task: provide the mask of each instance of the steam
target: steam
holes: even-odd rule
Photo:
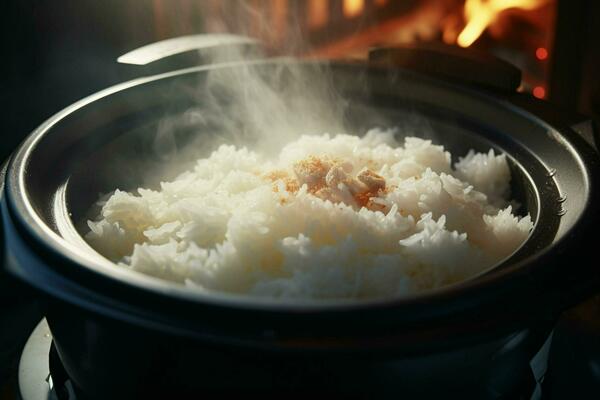
[[[220,135],[230,143],[240,146],[248,146],[263,152],[273,152],[303,134],[317,134],[325,131],[338,133],[343,130],[343,115],[347,103],[333,86],[330,68],[325,64],[314,64],[303,63],[290,59],[280,59],[268,64],[254,63],[245,60],[240,64],[215,69],[209,72],[206,81],[198,91],[197,103],[202,106],[196,111],[204,120],[219,127]],[[212,63],[219,64],[218,59]]]
[[[190,95],[195,106],[182,113],[165,116],[158,124],[152,147],[156,156],[164,163],[166,170],[161,176],[173,177],[186,168],[186,163],[207,155],[221,144],[232,144],[238,147],[247,147],[263,154],[274,155],[286,144],[305,134],[342,133],[344,129],[344,116],[348,103],[335,87],[329,65],[325,62],[304,62],[296,59],[283,57],[266,60],[263,51],[237,46],[223,46],[201,56],[212,68],[202,74],[196,87],[174,87],[175,95]],[[178,130],[195,128],[195,134],[181,140]],[[294,49],[298,44],[291,44]]]

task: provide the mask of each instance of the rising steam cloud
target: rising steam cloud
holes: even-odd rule
[[[166,164],[169,171],[182,170],[181,162],[205,156],[219,145],[224,143],[246,147],[264,154],[275,154],[286,144],[304,134],[340,133],[344,131],[344,114],[348,103],[335,87],[329,65],[325,62],[303,62],[293,58],[281,57],[265,60],[264,50],[245,46],[223,46],[201,54],[205,64],[213,67],[202,73],[196,87],[176,87],[173,92],[193,97],[194,106],[182,114],[165,116],[158,125],[153,145],[155,153]],[[184,141],[177,139],[177,129],[190,126],[197,126],[197,133]],[[297,30],[289,44],[290,54],[303,45],[302,35]],[[247,14],[259,21],[264,30],[269,26],[256,11],[250,8]],[[293,20],[287,29],[294,29]],[[166,176],[175,175],[167,171]]]

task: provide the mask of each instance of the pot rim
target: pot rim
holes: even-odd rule
[[[573,242],[585,230],[584,217],[596,222],[598,214],[590,205],[597,196],[598,176],[591,176],[585,164],[591,160],[593,149],[583,141],[573,144],[573,138],[561,138],[570,145],[577,156],[587,181],[586,206],[566,235],[556,242],[518,262],[487,274],[452,285],[411,295],[380,299],[317,301],[274,301],[270,299],[218,292],[202,293],[175,283],[117,268],[108,260],[104,263],[61,237],[47,226],[31,205],[28,195],[26,180],[28,163],[41,139],[52,132],[52,128],[68,115],[98,100],[132,88],[160,80],[219,68],[250,64],[259,65],[273,63],[281,60],[259,60],[248,62],[235,62],[195,67],[137,79],[110,87],[85,98],[57,113],[32,132],[13,155],[8,170],[5,191],[8,212],[12,215],[11,221],[31,240],[45,252],[51,253],[67,264],[73,264],[98,277],[118,282],[124,286],[162,297],[175,298],[181,301],[219,307],[268,312],[306,314],[393,308],[412,306],[416,307],[446,303],[450,300],[469,296],[488,297],[484,293],[510,293],[507,284],[528,275],[544,262],[552,263],[557,249]],[[497,98],[487,93],[441,81],[442,84],[484,99],[490,99],[513,112],[523,114],[552,131],[564,133],[535,116],[503,99]],[[406,72],[424,79],[440,82],[411,72]]]

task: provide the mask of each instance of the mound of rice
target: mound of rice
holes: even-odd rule
[[[451,156],[443,147],[415,137],[406,137],[403,146],[397,143],[391,131],[371,130],[362,138],[346,135],[303,136],[283,149],[276,160],[269,160],[247,149],[224,145],[173,181],[162,183],[159,191],[139,188],[134,194],[118,190],[100,203],[101,213],[95,221],[88,221],[90,231],[85,238],[97,251],[122,267],[190,286],[198,290],[221,291],[271,297],[313,299],[366,298],[401,295],[439,287],[466,279],[484,270],[513,253],[526,239],[533,226],[530,216],[516,217],[508,201],[510,174],[505,155],[469,153],[451,168]]]

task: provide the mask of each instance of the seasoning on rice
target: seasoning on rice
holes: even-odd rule
[[[527,238],[533,226],[530,216],[516,217],[509,202],[510,174],[505,154],[471,152],[452,167],[450,154],[442,147],[415,137],[405,137],[403,146],[396,142],[393,131],[370,130],[363,138],[347,135],[304,136],[284,147],[277,159],[269,160],[245,148],[222,146],[174,181],[161,183],[160,190],[138,189],[134,194],[117,190],[102,205],[98,219],[88,222],[90,231],[85,238],[95,249],[121,267],[188,285],[197,290],[221,291],[279,298],[322,299],[389,297],[422,291],[462,281],[484,271],[513,253]]]

